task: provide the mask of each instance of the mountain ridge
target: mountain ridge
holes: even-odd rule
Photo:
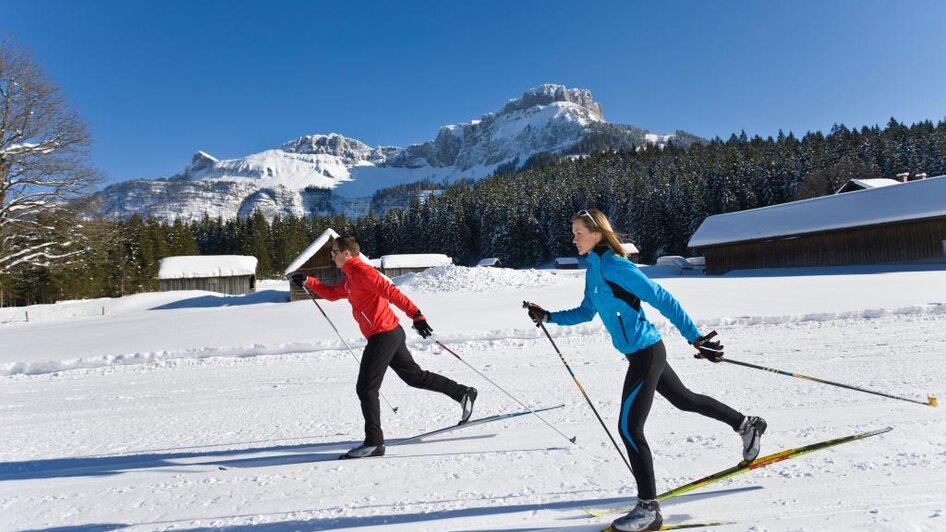
[[[606,123],[600,104],[594,100],[590,90],[546,83],[528,90],[520,97],[509,100],[499,111],[486,113],[476,120],[442,126],[432,140],[402,148],[391,146],[371,146],[359,140],[336,133],[306,135],[284,142],[281,146],[235,159],[221,160],[203,151],[197,151],[181,173],[169,178],[131,180],[110,185],[97,194],[103,217],[122,218],[137,214],[165,220],[181,219],[188,221],[199,219],[206,213],[226,219],[247,216],[259,209],[265,217],[341,213],[354,217],[370,212],[372,195],[386,188],[419,181],[450,183],[459,179],[478,179],[492,174],[498,167],[518,161],[522,163],[539,153],[576,154],[594,138],[607,149],[622,149],[649,144],[690,144],[699,138],[680,131],[662,136],[634,126]]]

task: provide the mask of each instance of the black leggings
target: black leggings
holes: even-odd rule
[[[380,420],[379,391],[387,368],[391,367],[400,378],[411,387],[440,392],[459,402],[467,388],[441,375],[424,370],[415,362],[406,346],[404,330],[399,326],[392,330],[370,336],[362,357],[356,388],[365,422],[365,444],[375,446],[383,444],[384,438]]]
[[[737,430],[743,418],[741,413],[710,397],[693,393],[683,385],[679,378],[666,361],[666,352],[662,341],[627,356],[629,364],[623,388],[619,428],[620,435],[626,447],[638,489],[638,498],[648,500],[657,498],[651,451],[644,435],[643,428],[652,405],[655,391],[670,401],[672,405],[681,410],[693,412],[722,421]]]

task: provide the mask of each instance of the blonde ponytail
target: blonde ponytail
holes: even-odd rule
[[[627,254],[622,244],[619,234],[615,232],[606,216],[598,209],[591,208],[580,211],[571,218],[571,221],[581,220],[588,230],[602,234],[602,243],[612,250],[617,255],[627,259]]]

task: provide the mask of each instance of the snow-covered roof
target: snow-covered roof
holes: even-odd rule
[[[452,259],[446,255],[440,254],[401,254],[399,255],[386,255],[381,257],[381,261],[383,269],[398,268],[418,268],[452,265]]]
[[[284,274],[287,275],[299,269],[326,244],[331,240],[339,238],[339,234],[332,229],[328,228],[294,260],[287,267],[284,271]],[[359,258],[365,262],[369,262],[368,257],[361,253]]]
[[[255,275],[257,263],[257,258],[252,256],[224,255],[214,256],[182,256],[168,257],[160,260],[160,265],[158,279],[174,279]]]
[[[480,260],[477,264],[478,267],[491,267],[496,265],[501,262],[498,258],[492,257],[494,258],[485,258]]]
[[[569,264],[567,265],[576,264],[576,266],[579,262],[579,259],[576,257],[559,257],[554,260],[555,265],[564,265]]]
[[[662,256],[657,258],[655,265],[660,266],[674,267],[683,270],[688,270],[693,268],[693,264],[683,257],[681,256]]]
[[[848,192],[856,190],[876,188],[901,184],[901,182],[894,179],[886,178],[870,178],[868,179],[852,179],[840,187],[835,193],[836,194],[844,192]]]
[[[332,229],[328,228],[294,260],[288,265],[284,272],[287,275],[297,270],[323,247],[327,243],[332,239],[338,239],[340,235]]]
[[[946,175],[904,183],[897,186],[885,186],[737,212],[717,215],[706,218],[690,240],[689,247],[696,248],[728,243],[749,241],[918,219],[946,216]]]
[[[622,246],[626,254],[632,254],[639,253],[639,249],[632,243],[627,242],[629,243],[622,243]]]

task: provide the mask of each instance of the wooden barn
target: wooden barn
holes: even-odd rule
[[[232,295],[242,295],[251,293],[255,290],[257,258],[250,256],[220,255],[218,256],[180,256],[168,257],[161,260],[158,276],[160,291],[178,290],[203,290]]]
[[[559,257],[554,260],[554,269],[579,269],[579,257]]]
[[[344,274],[335,265],[331,257],[331,243],[341,235],[330,228],[325,230],[322,234],[288,265],[284,272],[288,276],[297,271],[306,275],[318,278],[322,282],[333,285],[341,281]],[[310,298],[303,289],[290,285],[290,301]],[[360,258],[367,262],[367,258],[362,254]]]
[[[380,271],[389,277],[394,277],[408,273],[417,272],[421,272],[432,267],[452,265],[452,259],[448,256],[441,254],[403,254],[399,255],[385,255],[380,258]]]
[[[638,248],[632,243],[628,242],[626,243],[622,243],[622,246],[629,260],[635,263],[639,262],[640,253]]]
[[[706,274],[719,274],[739,269],[852,265],[895,263],[946,262],[946,175],[899,184],[851,191],[834,195],[708,217],[689,240],[689,247],[699,249],[705,257]]]

